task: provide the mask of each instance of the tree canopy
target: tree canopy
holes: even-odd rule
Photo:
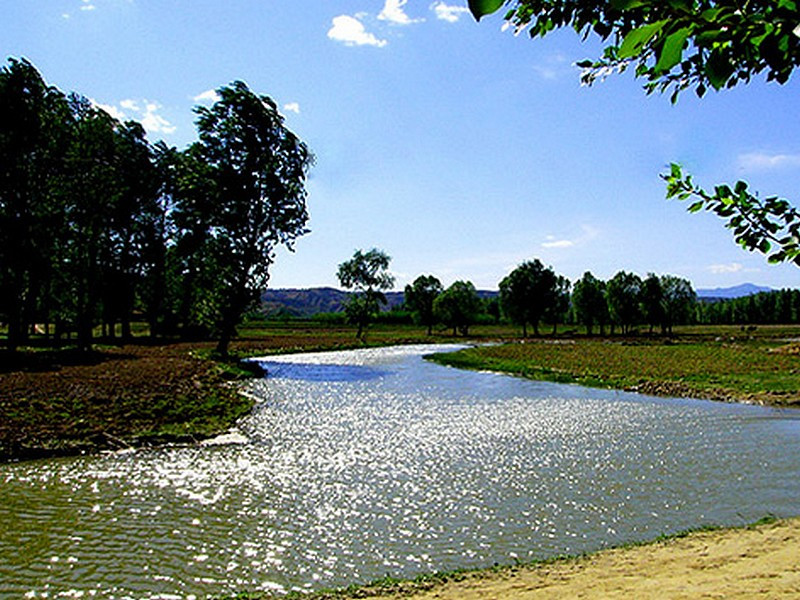
[[[412,284],[406,285],[404,293],[404,301],[407,307],[413,311],[418,321],[427,327],[427,334],[431,335],[433,325],[435,321],[433,306],[435,300],[444,290],[443,286],[439,279],[431,275],[427,276],[421,275],[416,278]]]
[[[391,258],[384,252],[374,248],[368,251],[356,250],[352,258],[338,265],[337,277],[344,288],[353,290],[353,294],[345,307],[348,319],[358,327],[357,338],[362,338],[363,334],[372,318],[387,301],[383,291],[391,289],[394,283],[394,277],[387,271]]]

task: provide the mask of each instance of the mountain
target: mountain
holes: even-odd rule
[[[772,288],[757,285],[750,283],[745,283],[735,286],[726,288],[700,289],[696,290],[698,298],[705,300],[716,300],[729,299],[752,295],[763,292],[768,292],[773,291]]]
[[[268,315],[282,314],[299,317],[305,317],[320,313],[341,312],[350,293],[333,288],[323,287],[321,288],[295,289],[268,289],[261,295],[261,307],[264,313]],[[400,291],[386,292],[389,309],[403,304],[404,293]],[[479,290],[478,295],[483,299],[496,297],[499,292]]]

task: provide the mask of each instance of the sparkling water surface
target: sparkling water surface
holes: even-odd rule
[[[800,412],[681,399],[658,399],[634,394],[531,381],[497,374],[462,371],[426,362],[421,356],[442,347],[413,346],[263,358],[269,377],[249,383],[246,391],[258,398],[257,408],[224,443],[0,465],[0,597],[200,598],[239,591],[313,589],[463,567],[477,567],[587,551],[707,524],[743,524],[767,515],[800,515]]]

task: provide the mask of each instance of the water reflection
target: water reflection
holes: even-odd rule
[[[388,375],[387,371],[362,365],[332,364],[319,364],[284,362],[278,362],[270,360],[258,360],[259,364],[264,370],[268,377],[313,382],[339,381],[344,382],[367,381],[376,379]]]
[[[261,400],[252,416],[241,423],[238,444],[171,449],[0,466],[0,596],[79,594],[124,598],[198,597],[244,590],[304,590],[369,580],[386,575],[409,576],[425,571],[484,565],[588,550],[708,523],[741,523],[770,513],[786,516],[800,513],[800,457],[788,450],[800,443],[800,425],[796,413],[686,400],[659,399],[438,367],[420,359],[431,348],[415,347],[268,358],[271,377],[248,387]]]

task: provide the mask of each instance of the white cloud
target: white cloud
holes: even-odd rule
[[[145,101],[145,108],[144,113],[141,119],[141,124],[148,133],[159,133],[170,134],[175,132],[176,128],[166,119],[157,113],[162,107],[159,103]]]
[[[411,19],[405,12],[403,9],[408,0],[386,0],[382,10],[378,15],[378,19],[388,21],[395,24],[402,25],[408,25],[414,23],[423,21],[425,19]]]
[[[800,167],[800,154],[769,154],[765,152],[754,152],[740,155],[738,159],[739,166],[743,169],[748,170],[771,170],[785,168]]]
[[[584,244],[596,238],[599,234],[599,230],[590,225],[582,225],[580,234],[571,239],[561,238],[551,235],[546,236],[545,241],[540,244],[542,248],[555,249],[560,249],[573,247],[580,244]]]
[[[435,12],[437,19],[452,23],[459,21],[460,17],[470,11],[466,6],[451,5],[447,5],[443,0],[431,5],[431,9]]]
[[[220,97],[216,91],[212,89],[209,89],[197,95],[192,98],[194,102],[214,103],[220,100]]]
[[[97,108],[102,110],[109,114],[112,117],[120,121],[123,121],[127,119],[126,114],[119,108],[113,105],[103,104],[90,99],[91,104]]]
[[[283,109],[288,112],[293,112],[297,114],[300,114],[300,107],[299,103],[295,102],[290,102],[292,103],[288,103],[284,104]]]
[[[387,45],[388,41],[379,39],[374,35],[366,31],[363,24],[356,18],[346,15],[340,15],[332,19],[332,26],[327,35],[331,39],[335,41],[341,42],[348,46],[364,46],[383,47]]]
[[[554,236],[548,236],[548,241],[542,243],[541,246],[544,248],[566,248],[574,246],[575,242],[571,240],[562,239],[560,240],[555,239]]]
[[[148,133],[155,133],[170,134],[176,132],[176,127],[158,113],[163,107],[159,103],[143,99],[139,101],[131,99],[126,99],[121,101],[116,105],[102,104],[93,100],[90,100],[94,106],[103,110],[116,119],[120,121],[124,121],[132,119],[140,122],[141,124]]]
[[[128,99],[120,101],[120,106],[122,109],[136,111],[141,111],[138,104],[135,100]]]
[[[707,268],[711,273],[718,274],[724,274],[735,273],[743,271],[744,267],[741,263],[733,262],[734,263],[722,264],[717,264],[711,265]]]

